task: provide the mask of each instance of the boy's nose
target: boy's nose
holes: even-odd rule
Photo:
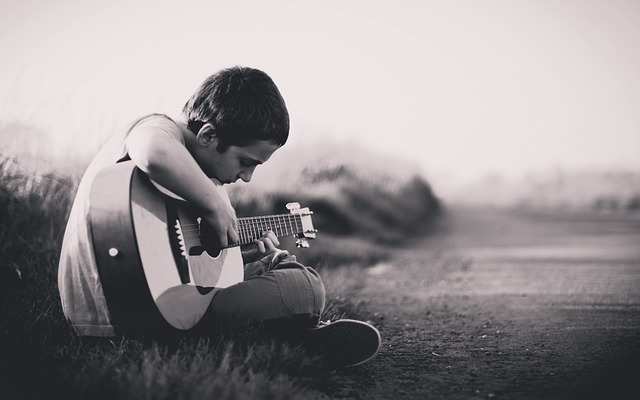
[[[250,169],[252,170],[248,170],[242,171],[239,175],[240,179],[246,183],[250,182],[251,179],[254,171],[254,169]]]

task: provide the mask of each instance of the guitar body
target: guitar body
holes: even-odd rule
[[[200,242],[198,217],[187,203],[162,193],[154,183],[129,160],[105,169],[98,174],[91,189],[89,217],[97,266],[113,325],[120,334],[147,334],[170,328],[186,330],[195,326],[204,315],[216,291],[242,281],[244,275],[242,258],[239,247],[225,249],[214,255],[208,254]]]

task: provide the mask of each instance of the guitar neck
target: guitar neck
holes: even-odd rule
[[[257,239],[263,236],[263,232],[270,230],[274,232],[277,237],[283,237],[295,235],[303,232],[303,226],[300,214],[280,214],[278,215],[272,215],[253,217],[239,218],[238,223],[239,245],[251,244]]]

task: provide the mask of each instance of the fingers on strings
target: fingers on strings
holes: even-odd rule
[[[259,252],[264,253],[274,251],[280,245],[279,241],[273,231],[267,231],[263,233],[262,238],[254,240],[258,248]]]

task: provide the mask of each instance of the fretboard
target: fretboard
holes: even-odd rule
[[[277,237],[284,237],[294,235],[303,232],[302,220],[300,215],[292,214],[282,214],[278,215],[271,215],[255,217],[238,218],[238,232],[240,241],[239,245],[251,244],[257,239],[263,236],[263,232],[270,230],[274,232]]]

